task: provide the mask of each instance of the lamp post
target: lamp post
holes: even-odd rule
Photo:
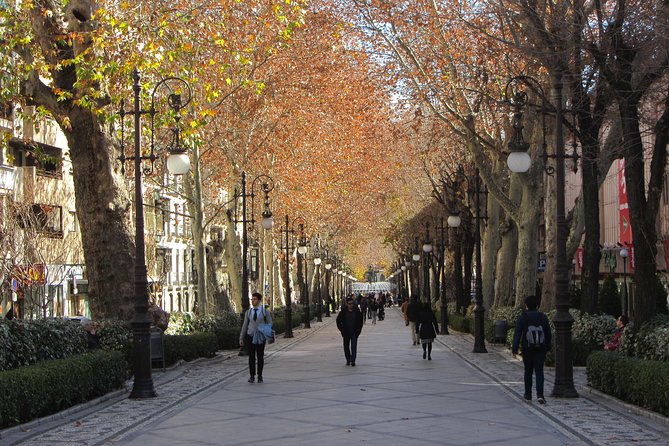
[[[412,268],[413,273],[413,277],[415,280],[415,293],[420,299],[421,294],[421,290],[419,266],[419,262],[421,258],[419,246],[419,239],[417,235],[414,239],[414,252],[412,256],[412,260],[413,262],[414,268]],[[414,284],[412,280],[412,293],[414,292],[413,287]]]
[[[432,220],[428,215],[424,220],[425,232],[425,236],[422,247],[423,273],[423,300],[428,303],[431,303],[431,295],[430,276],[429,272],[431,256],[433,249],[432,241],[430,236],[429,227]]]
[[[300,291],[300,298],[302,302],[304,316],[304,328],[310,328],[309,299],[307,280],[307,267],[306,256],[308,249],[307,245],[308,241],[305,235],[304,228],[306,223],[302,217],[298,217],[293,220],[293,225],[298,224],[297,270],[298,284]]]
[[[269,205],[269,192],[273,190],[274,186],[272,178],[267,175],[259,175],[252,181],[250,193],[247,193],[247,185],[246,172],[242,172],[241,189],[240,194],[235,189],[234,199],[236,203],[239,198],[242,202],[242,216],[240,220],[235,214],[234,223],[242,223],[242,268],[241,295],[242,311],[240,317],[243,324],[244,313],[250,308],[249,291],[248,245],[248,228],[247,226],[250,222],[252,229],[256,222],[254,215],[255,208],[254,204],[255,194],[255,187],[258,182],[262,182],[262,190],[264,194],[264,206],[261,224],[265,230],[270,230],[273,226],[273,217]],[[249,220],[247,213],[247,199],[251,197],[251,215]],[[240,350],[240,354],[247,349],[246,345]],[[236,213],[237,206],[235,204],[235,213]]]
[[[628,296],[628,292],[626,280],[627,272],[626,265],[627,267],[627,260],[629,256],[629,250],[626,248],[622,248],[620,251],[620,255],[623,260],[623,282],[624,280],[623,287],[622,297],[623,303],[623,314],[628,316],[629,307]]]
[[[569,311],[569,266],[566,254],[567,226],[565,216],[565,150],[563,128],[562,68],[559,64],[552,70],[555,99],[555,153],[556,165],[555,169],[546,167],[545,171],[550,175],[555,174],[556,188],[556,255],[555,290],[556,312],[553,318],[556,333],[555,370],[555,381],[551,396],[556,397],[574,398],[578,396],[573,379],[573,361],[571,329],[574,321]],[[522,134],[522,109],[528,102],[526,93],[518,89],[512,99],[509,95],[509,87],[514,82],[520,82],[538,92],[542,99],[542,116],[544,120],[547,112],[544,91],[537,80],[529,76],[518,76],[509,80],[505,89],[505,95],[508,103],[514,107],[513,133],[509,147],[511,151],[507,163],[512,171],[518,173],[528,172],[531,160],[527,151],[530,145],[524,142]],[[545,137],[546,133],[545,120],[543,130],[544,145],[542,155],[545,162],[549,156],[546,151]],[[571,156],[576,163],[577,157],[575,147]],[[514,160],[522,160],[518,164]]]
[[[317,322],[322,322],[322,308],[321,285],[321,278],[320,267],[322,260],[320,257],[320,253],[317,245],[315,245],[314,250],[314,256],[313,260],[315,269],[316,284],[317,306],[317,310],[316,318]]]
[[[484,321],[484,314],[485,310],[483,302],[482,285],[482,267],[480,223],[481,218],[480,213],[480,180],[479,171],[477,167],[475,174],[475,217],[476,222],[475,229],[476,270],[475,287],[475,306],[474,310],[475,332],[475,338],[474,353],[488,353],[485,344]]]
[[[441,319],[441,333],[446,335],[450,334],[448,330],[448,312],[445,282],[445,256],[447,245],[448,227],[458,227],[460,223],[460,216],[453,214],[448,217],[447,222],[447,226],[444,226],[444,220],[442,216],[440,219],[440,224],[435,229],[440,235],[439,243],[437,245],[437,253],[438,271],[437,275],[441,277],[440,284]]]
[[[327,256],[327,251],[326,249],[325,278],[325,283],[326,297],[325,295],[326,307],[325,311],[326,313],[326,317],[331,317],[330,311],[331,303],[330,287],[331,271],[332,265],[331,260]]]
[[[294,234],[294,230],[290,227],[288,214],[285,217],[285,229],[280,231],[285,235],[285,244],[283,247],[285,250],[285,258],[286,266],[285,270],[286,298],[285,321],[285,325],[284,338],[293,338],[292,323],[292,306],[290,280],[290,253],[293,249],[292,240],[292,235]]]
[[[151,96],[151,107],[147,111],[141,108],[140,98],[141,88],[139,71],[135,68],[133,75],[134,106],[132,111],[125,110],[123,101],[121,101],[119,114],[121,118],[121,154],[119,158],[122,164],[121,172],[125,174],[125,160],[134,161],[135,213],[135,251],[134,282],[134,304],[135,314],[131,323],[133,332],[133,356],[134,380],[130,398],[138,399],[156,397],[153,384],[151,366],[150,333],[151,320],[148,314],[148,285],[145,252],[142,174],[150,175],[158,156],[154,151],[154,120],[156,113],[156,94],[160,87],[170,87],[167,101],[177,125],[172,130],[172,140],[167,147],[170,155],[167,161],[167,167],[171,174],[179,175],[187,173],[191,167],[186,150],[182,145],[179,123],[181,110],[190,102],[191,92],[189,84],[183,79],[171,77],[162,80],[155,86]],[[125,137],[124,120],[126,115],[134,115],[134,152],[132,156],[125,156],[124,135]],[[143,155],[141,148],[141,117],[144,113],[150,115],[151,135],[150,155]],[[151,167],[142,168],[142,163],[145,159],[151,162]],[[186,94],[186,100],[182,101],[182,93]]]

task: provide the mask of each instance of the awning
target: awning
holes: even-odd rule
[[[388,292],[393,292],[397,286],[395,284],[388,282],[353,282],[352,285],[352,291],[355,293],[365,293]]]

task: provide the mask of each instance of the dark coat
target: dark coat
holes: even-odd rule
[[[411,322],[417,322],[417,319],[419,314],[421,310],[421,305],[417,300],[413,300],[411,301],[410,301],[407,307],[407,320]]]
[[[351,337],[352,335],[359,336],[362,330],[363,324],[363,316],[361,312],[356,305],[354,306],[352,311],[354,315],[355,334],[350,332],[346,325],[345,318],[348,312],[347,308],[342,309],[337,316],[336,321],[337,327],[343,336],[347,336]]]
[[[436,335],[439,331],[439,328],[436,316],[431,309],[429,311],[421,310],[418,314],[416,322],[416,332],[419,333],[419,339],[435,339]]]
[[[545,342],[545,351],[549,351],[551,347],[551,341],[552,335],[549,322],[547,316],[542,312],[535,310],[525,310],[519,317],[516,323],[512,345],[512,353],[517,354],[519,349],[524,352],[529,352],[528,345],[525,334],[526,333],[529,322],[539,323],[543,327]]]

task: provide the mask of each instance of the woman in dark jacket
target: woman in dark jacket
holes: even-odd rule
[[[438,322],[430,304],[426,302],[423,305],[418,315],[416,323],[416,333],[418,333],[423,350],[423,359],[431,360],[432,343],[439,331]]]

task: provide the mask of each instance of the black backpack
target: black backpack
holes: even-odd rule
[[[531,351],[544,351],[546,346],[545,335],[542,324],[542,318],[540,313],[539,316],[538,321],[532,321],[526,311],[524,312],[523,317],[526,323],[526,327],[525,338],[528,346]]]

